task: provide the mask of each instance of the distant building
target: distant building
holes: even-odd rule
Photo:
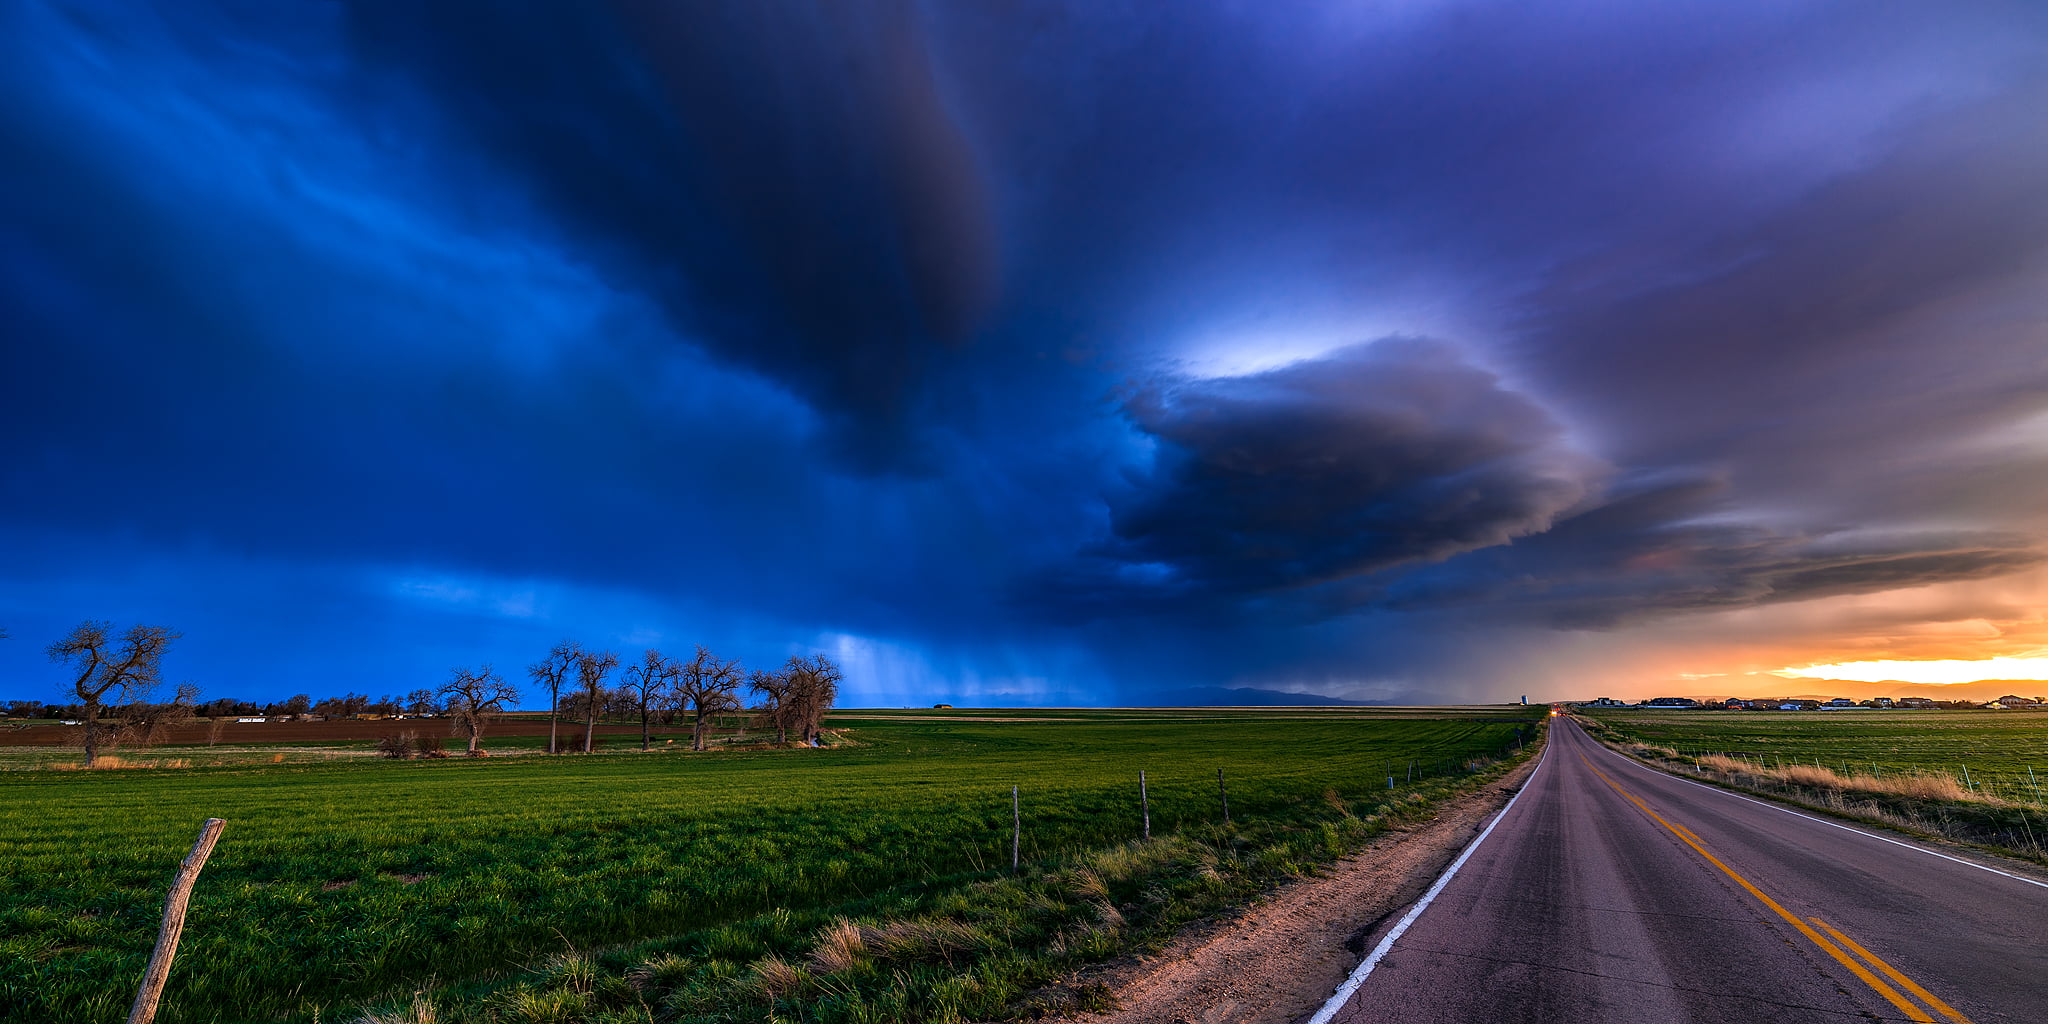
[[[1598,707],[1624,707],[1628,706],[1625,702],[1602,696],[1591,701],[1579,702],[1577,706]]]
[[[1933,709],[1937,704],[1933,699],[1924,697],[1907,697],[1898,699],[1896,703],[1899,708],[1922,709]]]
[[[1659,697],[1644,702],[1644,707],[1671,708],[1696,708],[1700,706],[1699,702],[1691,698],[1681,697]]]
[[[1858,707],[1857,703],[1852,699],[1845,697],[1839,697],[1830,700],[1819,706],[1826,709],[1841,709]]]

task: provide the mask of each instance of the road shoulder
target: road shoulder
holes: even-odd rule
[[[1442,804],[1430,821],[1376,838],[1361,851],[1328,867],[1320,875],[1291,883],[1232,916],[1192,925],[1159,953],[1083,971],[1071,984],[1106,986],[1120,1010],[1062,1018],[1077,1024],[1288,1024],[1313,1014],[1362,959],[1364,942],[1381,921],[1415,903],[1444,868],[1524,784],[1540,759],[1532,758],[1512,772],[1468,794]]]

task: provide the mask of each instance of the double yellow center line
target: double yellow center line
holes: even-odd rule
[[[1816,917],[1800,919],[1714,855],[1690,829],[1666,819],[1591,763],[1582,753],[1579,759],[1607,784],[1764,904],[1917,1024],[1939,1024],[1926,1007],[1939,1014],[1951,1024],[1973,1024],[1965,1016],[1838,930]],[[1911,1001],[1900,989],[1920,1000],[1926,1008]]]

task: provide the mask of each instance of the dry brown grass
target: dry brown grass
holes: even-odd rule
[[[2011,802],[1970,789],[1950,775],[1924,772],[1883,777],[1861,773],[1845,776],[1824,766],[1794,763],[1776,767],[1710,753],[1695,760],[1701,767],[1727,774],[1739,774],[1832,792],[1852,792],[1880,796],[1892,796],[1939,802],[1972,802],[1996,806],[2010,806]]]
[[[1343,817],[1349,818],[1354,816],[1348,805],[1335,788],[1328,788],[1323,794],[1323,802]]]
[[[1070,890],[1079,900],[1106,900],[1110,898],[1110,892],[1104,879],[1096,871],[1086,868],[1082,868],[1075,871],[1071,877]]]
[[[411,1003],[403,1008],[379,1012],[366,1013],[356,1018],[353,1024],[438,1024],[439,1019],[436,1007],[421,995],[415,995]]]
[[[114,755],[101,755],[90,765],[79,762],[52,763],[46,766],[49,771],[98,771],[144,769],[179,769],[192,767],[192,761],[183,758],[149,761],[125,759]]]
[[[851,969],[865,963],[869,956],[865,934],[861,927],[848,920],[841,918],[820,932],[817,943],[810,956],[810,962],[820,973],[829,974]]]
[[[941,917],[919,917],[892,922],[882,927],[861,927],[863,947],[887,960],[941,960],[951,965],[956,955],[991,945],[991,939],[987,934],[963,922]]]
[[[808,973],[803,969],[772,954],[755,962],[751,969],[752,987],[771,1001],[801,989],[808,980]]]

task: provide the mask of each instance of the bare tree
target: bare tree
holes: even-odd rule
[[[469,756],[478,756],[481,737],[490,718],[502,711],[519,696],[517,689],[506,683],[487,664],[477,671],[460,668],[452,670],[450,681],[441,687],[439,694],[445,701],[457,728],[467,735]]]
[[[434,689],[420,688],[410,692],[405,701],[404,709],[407,713],[417,716],[432,714],[442,710]]]
[[[529,666],[527,670],[530,678],[549,692],[550,726],[548,749],[549,754],[559,753],[557,730],[562,691],[571,670],[579,665],[582,653],[577,644],[567,639],[557,642],[544,659]]]
[[[586,721],[583,750],[586,754],[592,752],[595,720],[605,695],[603,683],[610,671],[618,666],[619,658],[612,652],[590,652],[578,650],[577,655],[577,665]]]
[[[637,712],[642,728],[642,751],[651,749],[650,716],[667,697],[668,689],[678,672],[678,666],[655,649],[649,649],[644,652],[641,664],[630,666],[622,673],[623,683],[621,691],[633,711]]]
[[[100,739],[99,714],[109,704],[141,702],[158,681],[161,659],[170,643],[182,635],[165,627],[135,625],[116,642],[110,637],[111,623],[87,620],[74,629],[66,638],[46,648],[51,660],[69,665],[76,674],[67,691],[84,703],[84,756],[88,767],[97,760]]]
[[[693,711],[692,749],[698,751],[706,750],[706,734],[710,716],[737,710],[740,705],[737,693],[742,677],[737,660],[720,660],[704,645],[698,645],[692,658],[675,666],[674,693],[679,705]]]
[[[787,744],[789,727],[793,720],[789,698],[793,688],[792,677],[788,671],[778,672],[755,669],[748,678],[748,688],[761,696],[760,712],[776,729],[778,746]]]
[[[809,657],[791,657],[784,670],[791,683],[790,692],[785,699],[790,722],[800,732],[800,742],[808,746],[816,746],[820,726],[826,714],[836,702],[838,687],[843,678],[842,670],[824,654],[815,654]]]
[[[177,687],[172,702],[165,704],[137,701],[125,705],[119,710],[117,737],[119,743],[145,748],[166,741],[175,729],[192,721],[195,716],[195,707],[200,690],[196,684],[187,681]]]

